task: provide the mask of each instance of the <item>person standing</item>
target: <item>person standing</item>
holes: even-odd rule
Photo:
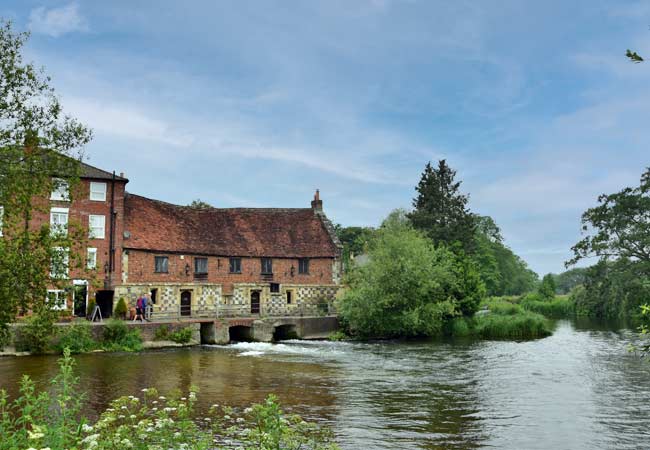
[[[145,292],[142,297],[142,316],[141,321],[148,320],[147,316],[148,306],[148,302],[147,295]]]
[[[139,319],[142,323],[143,319],[143,295],[142,295],[137,299],[136,306],[136,316],[134,320],[135,321]]]

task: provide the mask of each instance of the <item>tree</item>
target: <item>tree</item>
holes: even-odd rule
[[[543,278],[538,291],[540,295],[546,299],[554,299],[556,292],[556,287],[554,278],[553,274],[548,273]]]
[[[354,267],[347,275],[348,289],[338,304],[339,316],[352,333],[365,337],[431,336],[440,333],[445,319],[462,314],[470,315],[474,313],[485,292],[473,262],[450,251],[443,246],[436,246],[420,231],[414,229],[403,211],[392,212],[375,234],[368,245],[369,263],[360,267]]]
[[[2,226],[3,236],[0,240],[0,347],[7,336],[8,324],[14,319],[18,310],[32,310],[37,312],[46,306],[46,290],[49,285],[61,285],[66,281],[61,277],[50,278],[51,268],[58,272],[79,262],[77,255],[81,240],[80,230],[71,222],[67,230],[50,228],[49,224],[36,227],[36,219],[49,216],[49,194],[54,190],[66,191],[70,201],[78,185],[81,154],[80,148],[92,139],[90,131],[75,120],[65,115],[47,76],[31,64],[23,62],[21,51],[28,37],[28,33],[13,33],[11,22],[0,22],[0,204],[3,208]]]
[[[200,199],[195,199],[187,206],[194,209],[210,209],[214,207],[208,203],[203,201]]]
[[[586,211],[582,216],[583,232],[589,234],[572,247],[574,257],[565,264],[570,266],[586,258],[596,257],[604,261],[619,258],[625,258],[639,263],[645,270],[646,275],[650,275],[650,168],[642,174],[640,187],[633,188],[629,187],[613,194],[599,196],[598,201],[599,205]]]
[[[584,284],[587,268],[574,268],[564,272],[560,274],[554,275],[557,293],[562,294],[567,294],[576,286]]]
[[[428,162],[416,190],[419,194],[413,201],[414,211],[410,213],[409,217],[415,228],[423,231],[437,244],[443,243],[448,245],[459,243],[460,247],[468,253],[473,253],[476,224],[475,216],[469,210],[467,206],[469,197],[460,193],[461,181],[455,181],[456,171],[450,168],[444,160],[440,160],[436,169]]]
[[[349,266],[350,260],[352,257],[360,255],[366,252],[367,246],[375,231],[373,227],[342,227],[340,224],[335,225],[335,230],[340,241],[343,246],[342,257],[346,270]]]

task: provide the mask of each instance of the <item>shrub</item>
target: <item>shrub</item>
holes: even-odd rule
[[[87,309],[86,311],[86,315],[87,317],[91,317],[92,314],[95,307],[96,303],[94,298],[90,298],[88,301]]]
[[[495,314],[506,315],[511,315],[520,314],[523,310],[521,306],[499,298],[492,298],[485,301],[481,304],[487,307],[491,313]]]
[[[193,334],[192,328],[187,327],[181,328],[169,334],[169,339],[176,343],[183,344],[189,343],[191,341]]]
[[[139,351],[143,348],[141,335],[138,329],[130,329],[122,320],[110,319],[105,324],[103,335],[103,348],[108,351]]]
[[[4,324],[0,323],[0,351],[4,350],[5,347],[11,342],[13,338],[11,328],[7,325],[9,324]]]
[[[127,307],[124,298],[120,298],[114,310],[114,314],[119,317],[123,319],[126,317],[127,311]]]
[[[548,319],[539,314],[525,311],[515,314],[498,314],[492,313],[475,317],[475,331],[478,336],[487,339],[510,339],[519,340],[539,338],[550,335],[552,331]]]
[[[345,335],[347,334],[341,330],[337,330],[329,335],[328,339],[331,341],[341,341],[349,339],[349,336]]]
[[[40,354],[44,353],[50,349],[52,338],[56,336],[57,330],[54,324],[58,316],[58,312],[43,308],[35,313],[27,319],[24,326],[20,328],[20,332],[16,336],[15,344],[17,351],[25,351],[36,354]]]
[[[128,328],[126,324],[122,321],[115,319],[109,319],[104,326],[103,334],[103,338],[105,342],[117,342],[121,341],[125,337],[128,332]]]
[[[474,327],[474,320],[470,318],[462,317],[457,317],[448,321],[445,327],[444,331],[445,335],[456,337],[466,337],[471,336],[475,334]]]
[[[169,326],[165,325],[164,325],[157,328],[156,329],[154,333],[154,340],[157,341],[162,341],[169,340],[169,336],[170,332]]]
[[[55,347],[58,352],[63,353],[66,348],[73,354],[88,352],[93,350],[98,347],[98,343],[93,338],[91,330],[92,326],[88,323],[82,322],[78,322],[62,328],[59,341]]]
[[[561,297],[556,297],[551,300],[538,300],[535,295],[528,295],[522,300],[521,304],[524,309],[541,314],[548,317],[557,318],[564,318],[572,316],[575,310],[573,301],[569,298],[565,296]]]

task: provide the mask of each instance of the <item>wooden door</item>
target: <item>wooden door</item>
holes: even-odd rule
[[[189,291],[184,291],[181,293],[180,312],[181,316],[191,316],[191,292]]]
[[[260,291],[253,291],[251,294],[251,314],[259,314],[260,312]]]

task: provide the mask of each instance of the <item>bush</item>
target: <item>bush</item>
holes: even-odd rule
[[[470,318],[462,317],[457,317],[448,321],[445,327],[444,331],[446,335],[454,337],[467,337],[471,336],[475,334],[474,325],[474,320]]]
[[[187,327],[181,328],[169,334],[169,339],[176,343],[183,344],[189,343],[191,341],[193,334],[192,328]]]
[[[81,323],[77,322],[68,326],[62,327],[60,339],[56,346],[56,350],[62,354],[67,347],[72,354],[88,352],[98,348],[98,343],[93,338],[91,330],[92,326],[88,323],[83,322]]]
[[[156,329],[154,333],[154,341],[164,341],[169,340],[170,329],[168,325],[164,325],[157,328]]]
[[[552,333],[550,324],[546,318],[539,314],[525,311],[517,314],[498,314],[492,313],[474,317],[476,335],[486,339],[511,339],[516,340],[533,339],[547,336]]]
[[[52,338],[56,336],[57,330],[54,325],[58,316],[57,312],[44,308],[36,313],[35,313],[26,320],[25,325],[21,327],[16,337],[15,344],[17,351],[25,351],[36,354],[41,354],[46,352],[50,349]]]
[[[492,298],[483,302],[482,305],[488,308],[491,313],[502,315],[512,315],[519,314],[523,312],[523,310],[521,306],[499,298]]]
[[[108,351],[141,351],[143,348],[141,335],[139,329],[129,329],[127,325],[123,321],[115,319],[109,319],[105,325],[103,335],[103,342],[102,347]]]
[[[349,336],[345,335],[347,334],[341,330],[337,330],[329,335],[328,339],[331,341],[341,341],[348,340]]]
[[[0,323],[0,351],[4,350],[5,347],[11,342],[13,338],[11,328],[7,325],[9,324]]]
[[[114,310],[114,314],[119,317],[123,319],[126,317],[127,311],[127,307],[124,298],[120,298]]]
[[[94,298],[90,298],[88,301],[87,309],[86,311],[86,315],[89,319],[90,318],[94,310],[96,303]]]
[[[569,298],[565,296],[558,296],[550,300],[542,300],[538,299],[539,295],[531,294],[523,298],[521,302],[522,307],[527,310],[541,314],[548,317],[557,318],[565,318],[570,317],[574,314],[575,310],[573,301]]]

